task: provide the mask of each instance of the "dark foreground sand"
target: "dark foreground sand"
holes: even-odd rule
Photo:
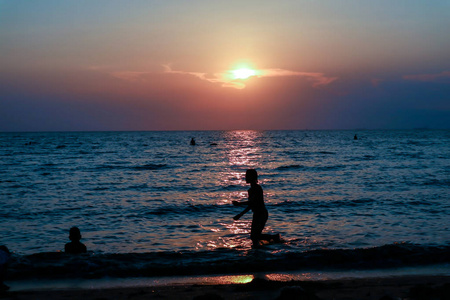
[[[23,291],[10,292],[0,295],[0,299],[13,299],[17,300],[28,299],[44,300],[67,299],[95,300],[116,299],[136,300],[153,299],[248,299],[321,299],[325,300],[364,299],[388,300],[393,299],[441,299],[450,300],[450,276],[397,276],[399,277],[377,278],[349,279],[318,281],[295,281],[287,282],[269,281],[262,279],[256,279],[249,283],[245,284],[219,285],[181,285],[146,287],[98,289],[59,290]]]

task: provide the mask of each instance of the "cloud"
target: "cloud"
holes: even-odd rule
[[[430,82],[439,82],[450,83],[450,71],[442,71],[441,73],[433,74],[426,74],[408,75],[404,75],[402,79],[415,81]]]
[[[163,71],[164,74],[175,74],[191,76],[195,77],[201,80],[216,84],[219,84],[223,87],[239,89],[243,89],[246,87],[245,80],[239,79],[234,79],[231,70],[214,73],[191,72],[189,71],[173,70],[171,65],[163,65],[164,70]],[[301,77],[305,78],[312,83],[312,88],[318,88],[329,84],[337,80],[338,77],[327,76],[323,73],[317,72],[301,72],[275,68],[272,69],[266,69],[256,70],[255,75],[250,77],[260,78],[281,77]],[[124,71],[117,71],[113,72],[107,72],[112,76],[119,79],[135,82],[145,81],[147,76],[156,73],[152,72]]]
[[[208,73],[194,72],[182,71],[178,71],[172,70],[171,66],[169,65],[163,65],[164,69],[164,73],[169,74],[173,74],[188,75],[196,77],[202,80],[207,81],[213,83],[221,83],[223,87],[224,86],[228,84],[229,82],[225,77],[223,73],[212,73],[214,74]],[[235,86],[231,85],[230,87],[241,88],[243,88],[239,86]]]
[[[258,71],[259,77],[288,77],[295,76],[307,78],[309,80],[314,84],[311,85],[315,88],[325,85],[327,85],[333,82],[339,78],[335,77],[329,77],[322,73],[314,72],[300,72],[281,69],[266,69]]]
[[[193,76],[206,81],[213,83],[219,83],[223,87],[228,87],[237,89],[241,89],[245,88],[245,84],[240,81],[232,79],[230,72],[212,73],[214,74],[208,73],[195,72],[181,71],[176,71],[172,69],[170,65],[164,65],[165,73],[170,74],[175,74],[188,75]]]
[[[329,77],[322,73],[314,72],[300,72],[282,69],[278,69],[268,69],[256,70],[256,74],[250,77],[260,78],[267,77],[303,77],[307,79],[312,82],[312,86],[315,88],[329,84],[338,79],[335,77]],[[216,73],[212,74],[196,72],[179,71],[175,71],[168,65],[164,65],[165,73],[176,74],[181,74],[194,76],[202,80],[205,80],[214,83],[220,83],[224,87],[229,87],[239,89],[245,88],[245,83],[241,80],[237,79],[233,79],[231,71],[225,71],[220,73]]]

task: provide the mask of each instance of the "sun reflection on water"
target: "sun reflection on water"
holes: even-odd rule
[[[227,149],[225,149],[225,161],[228,165],[228,167],[223,169],[220,176],[220,185],[224,188],[228,190],[228,192],[221,195],[221,199],[219,204],[231,204],[232,201],[239,201],[243,200],[247,197],[245,177],[245,170],[249,168],[257,168],[262,156],[259,143],[262,133],[257,131],[246,130],[242,131],[231,131],[225,132],[223,137],[227,142]]]
[[[255,167],[260,160],[261,156],[261,150],[257,143],[258,137],[260,139],[261,133],[257,131],[245,130],[247,131],[233,131],[227,132],[225,138],[231,140],[230,147],[227,152],[228,161],[230,166],[236,166]]]
[[[254,279],[254,275],[230,275],[228,276],[214,276],[203,278],[203,283],[210,284],[218,285],[237,284],[245,284],[250,282]]]
[[[239,284],[243,284],[251,282],[254,278],[254,276],[252,275],[240,275],[238,276],[229,276],[232,278],[228,278],[229,282]]]
[[[263,133],[258,131],[246,130],[241,131],[229,131],[223,133],[223,138],[226,142],[225,154],[223,158],[224,162],[223,166],[221,167],[218,185],[226,191],[221,192],[216,203],[218,205],[230,206],[233,201],[245,201],[247,198],[247,191],[248,187],[245,181],[245,171],[249,168],[258,168],[261,161],[262,153],[260,142]],[[222,237],[217,236],[217,239],[208,239],[197,241],[196,249],[211,249],[226,248],[251,249],[251,242],[248,238],[250,230],[251,220],[245,219],[236,222],[232,220],[232,214],[228,218],[219,220],[210,224],[202,224],[198,226],[208,231],[217,233],[221,232]]]

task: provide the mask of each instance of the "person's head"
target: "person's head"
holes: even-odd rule
[[[10,252],[8,248],[6,247],[8,246],[2,245],[0,246],[0,250],[8,254],[10,254]]]
[[[79,241],[81,239],[81,235],[80,231],[78,227],[72,227],[71,229],[70,227],[69,238],[72,241]]]
[[[247,184],[248,183],[256,182],[258,181],[258,177],[257,173],[255,169],[248,169],[246,172],[246,176],[245,176]]]

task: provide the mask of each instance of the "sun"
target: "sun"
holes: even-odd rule
[[[234,79],[246,79],[252,76],[254,76],[256,75],[256,71],[248,68],[241,68],[233,70],[231,72]]]

